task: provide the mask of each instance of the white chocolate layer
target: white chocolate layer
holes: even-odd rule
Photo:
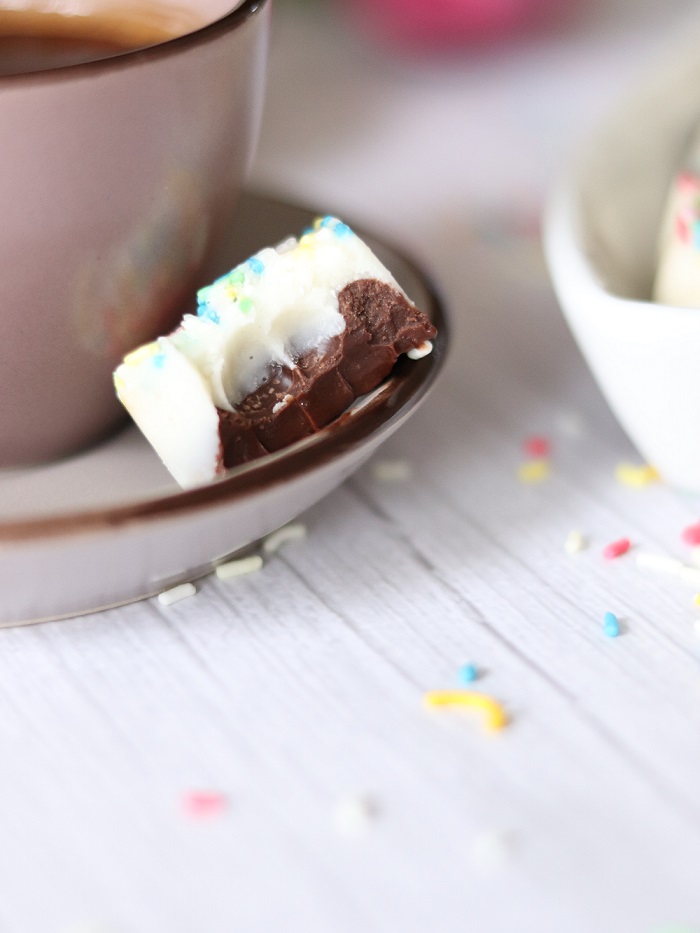
[[[346,285],[359,279],[375,278],[402,291],[392,276],[361,239],[337,219],[326,216],[298,240],[288,239],[276,248],[266,248],[198,293],[198,315],[185,315],[179,329],[129,354],[115,372],[115,385],[119,398],[179,484],[187,488],[213,479],[222,469],[217,409],[230,410],[264,381],[273,361],[293,368],[295,358],[311,348],[319,348],[345,330],[345,321],[338,307],[338,295]]]

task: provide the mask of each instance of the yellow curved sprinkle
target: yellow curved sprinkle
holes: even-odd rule
[[[551,470],[550,464],[548,460],[540,459],[535,460],[530,460],[523,463],[518,468],[517,475],[520,482],[526,484],[533,484],[541,482],[545,480],[549,477]]]
[[[623,462],[617,465],[615,472],[616,479],[622,484],[631,487],[640,488],[660,480],[660,476],[657,470],[652,466],[647,464],[639,465],[627,462]]]
[[[508,724],[508,717],[503,706],[492,697],[477,692],[466,690],[439,690],[426,693],[424,697],[424,703],[428,708],[459,706],[477,709],[483,714],[485,726],[491,731],[500,730]]]

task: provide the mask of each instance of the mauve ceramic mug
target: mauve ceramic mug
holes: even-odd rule
[[[215,266],[216,246],[230,221],[252,156],[261,115],[270,13],[270,0],[159,0],[153,4],[205,25],[165,43],[102,60],[23,75],[0,75],[0,449],[1,467],[31,464],[76,452],[112,430],[124,416],[114,394],[111,373],[125,352],[175,325],[184,311],[192,310],[196,289],[224,270]],[[92,13],[121,9],[117,0],[72,0],[70,10]]]

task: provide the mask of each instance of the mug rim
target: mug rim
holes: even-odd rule
[[[4,85],[13,85],[27,83],[54,83],[58,80],[82,77],[93,72],[105,72],[123,69],[133,65],[154,59],[166,58],[208,41],[241,25],[269,4],[270,0],[243,0],[230,11],[217,19],[194,30],[148,46],[125,50],[104,58],[53,67],[35,71],[13,74],[0,74],[0,91]]]

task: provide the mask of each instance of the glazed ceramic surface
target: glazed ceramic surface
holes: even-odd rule
[[[689,138],[700,123],[700,96],[685,92],[700,81],[697,41],[699,29],[695,29],[686,47],[675,48],[672,56],[655,64],[646,82],[611,116],[552,194],[545,219],[545,245],[550,272],[565,316],[609,404],[644,458],[658,469],[666,481],[682,490],[700,491],[700,309],[674,307],[651,302],[650,297],[656,261],[656,243],[665,199]]]
[[[431,316],[440,331],[432,353],[420,361],[401,360],[390,378],[372,394],[357,401],[345,415],[316,435],[275,454],[230,471],[223,480],[192,490],[180,491],[136,428],[129,428],[107,442],[71,459],[45,466],[0,472],[0,624],[9,624],[72,615],[147,596],[209,572],[218,561],[284,524],[337,486],[404,422],[424,397],[442,366],[447,344],[447,327],[441,307],[424,276],[393,250],[367,236],[367,240],[412,299]],[[234,227],[221,245],[218,259],[234,265],[255,250],[307,226],[314,214],[261,196],[246,195],[241,204]]]
[[[213,1],[199,5],[190,0],[189,12],[209,25],[162,44],[109,59],[29,74],[0,76],[0,120],[2,127],[0,274],[0,466],[35,462],[74,452],[112,429],[124,416],[114,396],[111,372],[124,353],[176,323],[197,288],[219,271],[213,255],[232,216],[252,156],[262,105],[270,4],[262,0],[247,0],[235,9]]]

